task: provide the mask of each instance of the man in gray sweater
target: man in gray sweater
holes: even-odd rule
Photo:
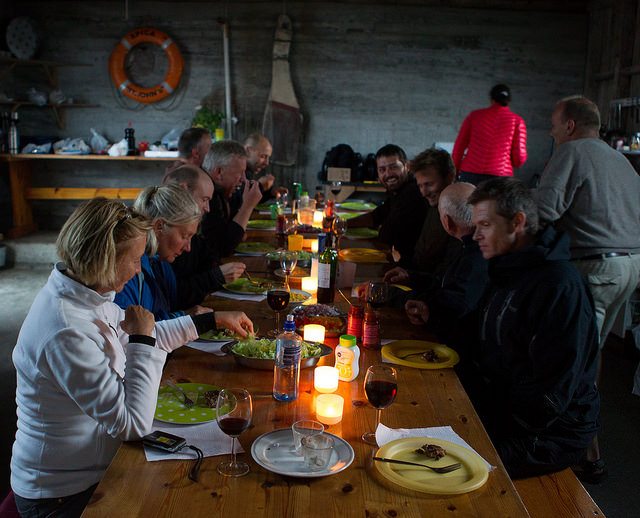
[[[536,194],[541,222],[554,223],[558,229],[566,231],[571,239],[571,256],[577,269],[585,276],[594,300],[601,348],[621,308],[637,286],[640,274],[640,178],[626,158],[599,139],[600,115],[596,104],[583,96],[561,99],[556,105],[551,118],[551,135],[554,139],[556,148],[542,175]],[[596,445],[589,451],[588,460],[603,468]],[[598,471],[597,466],[592,465],[592,471]]]

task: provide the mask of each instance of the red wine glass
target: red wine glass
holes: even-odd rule
[[[280,313],[288,307],[290,300],[290,292],[288,284],[275,284],[267,292],[267,302],[269,306],[275,313],[275,329],[271,334],[277,336],[280,331]]]
[[[235,441],[238,436],[251,425],[252,413],[252,399],[250,394],[246,389],[234,388],[229,389],[222,389],[218,396],[216,407],[216,420],[221,430],[232,438],[232,459],[229,461],[223,461],[217,467],[217,471],[224,476],[238,477],[247,474],[250,468],[248,464],[242,461],[238,461],[235,449]]]
[[[380,418],[381,410],[391,405],[395,399],[397,392],[397,372],[393,367],[385,365],[375,365],[369,367],[365,375],[364,386],[366,396],[371,405],[377,409],[376,421],[376,425],[373,431],[364,433],[362,436],[363,441],[369,444],[376,445],[375,432],[380,422]]]

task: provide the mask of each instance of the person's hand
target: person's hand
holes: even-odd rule
[[[213,309],[199,305],[196,305],[191,308],[185,311],[188,315],[193,316],[209,313],[213,312]]]
[[[425,302],[416,300],[408,300],[405,304],[405,310],[409,320],[412,324],[416,325],[420,325],[424,324],[428,321],[429,317],[429,310],[428,306]]]
[[[215,314],[216,326],[219,328],[224,328],[232,331],[239,336],[244,337],[255,334],[252,322],[243,311],[216,311]]]
[[[259,183],[254,181],[248,181],[244,183],[242,198],[243,198],[243,205],[246,204],[253,209],[259,203],[262,198],[262,194],[260,190]]]
[[[245,264],[241,262],[228,262],[230,263],[221,264],[219,267],[225,279],[226,283],[232,282],[241,276],[244,272],[246,268]]]
[[[383,280],[384,282],[395,283],[399,283],[407,281],[410,279],[409,272],[401,267],[395,267],[384,274]]]
[[[155,325],[154,315],[143,307],[138,305],[132,305],[126,308],[124,320],[120,322],[120,326],[128,335],[139,335],[152,336]]]
[[[267,174],[257,179],[263,189],[261,190],[265,192],[270,190],[274,184],[275,178],[272,174]]]

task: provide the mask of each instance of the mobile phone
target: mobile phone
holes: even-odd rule
[[[162,431],[157,430],[145,436],[144,436],[142,440],[145,445],[155,448],[173,453],[181,449],[186,445],[186,441],[184,438]]]

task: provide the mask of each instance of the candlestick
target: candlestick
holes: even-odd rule
[[[325,327],[321,325],[317,324],[306,324],[303,329],[304,336],[304,340],[313,342],[324,343],[325,337]]]
[[[321,394],[316,399],[316,414],[317,418],[320,422],[328,425],[337,424],[342,420],[344,400],[340,395],[334,394]]]
[[[330,366],[322,366],[320,367],[316,367],[314,371],[314,388],[321,393],[334,393],[338,388],[338,369]]]

